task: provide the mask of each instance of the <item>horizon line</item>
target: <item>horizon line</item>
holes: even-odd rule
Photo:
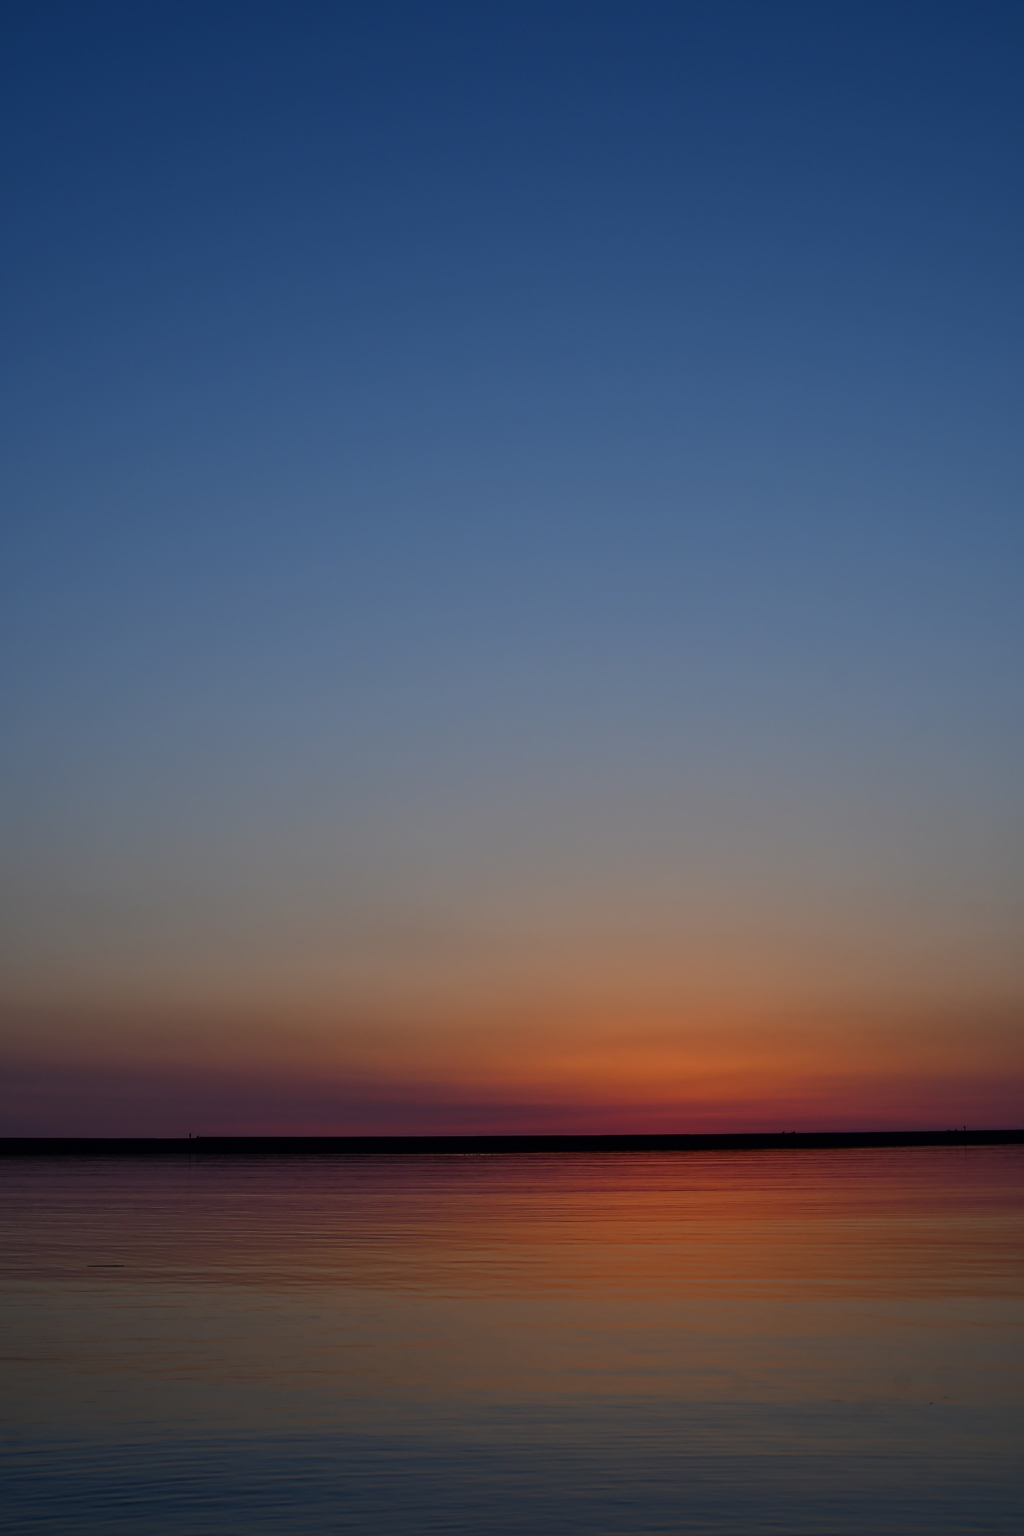
[[[937,1130],[648,1133],[596,1133],[384,1135],[191,1135],[180,1137],[84,1137],[28,1136],[0,1137],[0,1157],[25,1156],[329,1155],[511,1154],[650,1151],[674,1152],[870,1148],[957,1145],[1024,1145],[1024,1128],[963,1128]]]

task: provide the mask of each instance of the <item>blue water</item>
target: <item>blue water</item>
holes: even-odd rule
[[[3,1530],[17,1532],[591,1532],[1017,1532],[1024,1529],[1024,1148],[945,1148],[766,1153],[135,1162],[19,1160],[0,1165]]]

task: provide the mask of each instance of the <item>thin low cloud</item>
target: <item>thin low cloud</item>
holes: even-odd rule
[[[255,1134],[469,1134],[745,1131],[1019,1125],[1024,1101],[1024,1075],[931,1076],[850,1074],[778,1083],[774,1091],[728,1096],[568,1096],[538,1088],[532,1098],[516,1088],[501,1093],[492,1086],[424,1085],[409,1081],[236,1071],[205,1072],[184,1067],[96,1065],[71,1067],[53,1062],[23,1061],[7,1064],[0,1089],[0,1133],[7,1135],[164,1136]]]

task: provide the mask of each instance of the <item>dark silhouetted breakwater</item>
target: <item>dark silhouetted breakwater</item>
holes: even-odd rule
[[[188,1156],[461,1155],[785,1150],[1024,1144],[1024,1129],[961,1129],[955,1130],[836,1131],[768,1133],[366,1136],[209,1136],[177,1138],[0,1137],[0,1156],[143,1157]]]

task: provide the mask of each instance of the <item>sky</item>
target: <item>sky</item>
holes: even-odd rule
[[[1016,4],[492,3],[11,4],[0,45],[0,506],[0,793],[0,1134],[735,1130],[1021,1124],[1024,1119],[1024,524],[1021,501],[1024,385],[1024,14]]]

